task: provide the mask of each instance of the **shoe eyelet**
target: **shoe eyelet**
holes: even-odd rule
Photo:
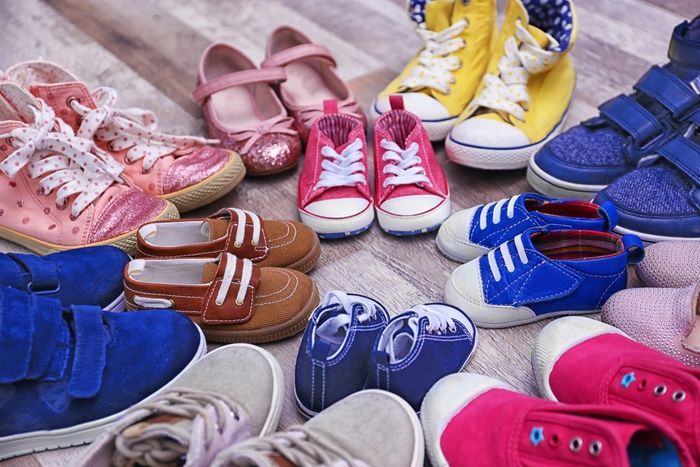
[[[556,447],[560,445],[560,438],[558,434],[553,434],[549,439],[549,444],[554,447]]]
[[[242,243],[234,242],[234,248],[238,249],[242,247]]]
[[[62,203],[64,204],[58,205],[60,204],[55,204],[56,208],[59,210],[65,210],[67,207],[67,202]]]
[[[569,446],[570,450],[574,452],[579,452],[581,449],[583,445],[583,441],[581,437],[576,437],[570,440]]]
[[[75,96],[69,96],[66,100],[66,105],[70,108],[74,110],[73,107],[73,102],[81,103],[81,99],[79,97]]]
[[[653,393],[656,396],[660,396],[664,395],[667,391],[667,387],[664,385],[658,385],[654,388]]]
[[[456,326],[452,326],[450,327],[449,328],[450,332],[454,333],[457,332],[457,328]]]
[[[146,169],[142,168],[141,170],[141,174],[149,174],[153,169],[153,167],[152,167],[148,169]]]
[[[643,391],[647,386],[648,385],[648,381],[647,379],[643,379],[639,382],[638,386],[638,390],[641,391]]]
[[[589,453],[594,456],[599,456],[602,450],[602,443],[599,441],[593,441],[589,447]]]
[[[77,220],[78,218],[79,217],[72,215],[74,214],[70,214],[69,217],[70,221],[74,221],[73,222]]]
[[[672,394],[672,398],[673,402],[681,402],[685,400],[686,396],[686,392],[681,390],[677,390]]]
[[[252,246],[257,247],[259,243],[260,242],[255,241],[251,241]]]
[[[236,298],[235,303],[237,306],[241,306],[244,304],[244,300],[243,302],[239,302],[238,298],[237,300]]]
[[[218,306],[222,306],[224,302],[220,302],[219,300],[215,300],[215,304]]]

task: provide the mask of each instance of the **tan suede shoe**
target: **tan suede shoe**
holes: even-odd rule
[[[270,342],[286,338],[303,331],[309,315],[319,303],[319,294],[313,281],[303,273],[289,269],[254,266],[251,260],[238,258],[228,252],[216,258],[189,259],[139,259],[131,261],[125,268],[125,293],[128,309],[174,309],[186,314],[201,327],[208,341],[230,343],[238,342],[259,343]]]
[[[194,219],[185,219],[175,222],[153,222],[145,224],[139,229],[137,237],[137,258],[214,258],[223,253],[233,253],[236,257],[249,259],[262,267],[284,267],[306,272],[310,271],[316,264],[320,255],[320,243],[315,232],[299,222],[282,220],[263,220],[255,213],[235,208],[226,208],[206,218]]]

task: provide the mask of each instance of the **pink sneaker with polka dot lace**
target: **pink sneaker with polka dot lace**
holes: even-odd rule
[[[55,116],[53,109],[41,100],[36,99],[14,83],[0,83],[0,238],[12,241],[40,254],[79,247],[110,244],[134,253],[136,243],[136,231],[143,223],[179,217],[174,205],[144,192],[128,183],[122,177],[123,167],[91,140],[75,136],[71,127]]]
[[[99,147],[113,156],[116,161],[125,166],[124,175],[143,191],[172,202],[182,213],[210,203],[223,196],[240,183],[245,175],[245,168],[239,155],[232,151],[211,146],[217,140],[208,140],[200,137],[173,135],[158,132],[155,113],[139,108],[116,108],[117,92],[110,87],[99,87],[90,91],[84,83],[58,65],[49,62],[35,61],[16,64],[6,72],[9,77],[35,96],[42,99],[81,137],[94,140]]]

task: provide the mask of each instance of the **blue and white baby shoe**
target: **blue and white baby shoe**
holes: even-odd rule
[[[295,393],[298,406],[305,415],[312,416],[345,397],[364,388],[370,355],[377,337],[386,326],[389,316],[383,305],[376,301],[362,295],[350,294],[339,291],[330,291],[326,295],[322,303],[312,314],[308,325],[302,339],[296,362],[295,375]]]
[[[633,233],[647,242],[696,239],[700,238],[700,137],[699,128],[691,128],[686,137],[676,137],[659,147],[655,156],[651,157],[639,168],[621,177],[611,184],[596,197],[596,202],[614,203],[619,214],[619,224],[615,230],[621,234]],[[700,111],[695,117],[700,125]]]
[[[437,381],[450,374],[459,372],[467,363],[475,351],[477,342],[477,332],[474,323],[458,308],[442,303],[432,303],[416,306],[392,318],[379,337],[372,353],[368,369],[366,388],[382,389],[398,395],[407,401],[418,412],[424,396]]]
[[[436,238],[438,249],[448,258],[461,262],[467,262],[483,254],[522,233],[534,228],[538,229],[547,228],[610,231],[617,224],[617,214],[612,203],[597,204],[578,200],[549,198],[533,193],[525,193],[513,197],[459,211],[448,218],[441,227]]]
[[[632,94],[618,96],[601,105],[599,116],[585,121],[561,134],[545,145],[530,161],[527,174],[528,183],[537,191],[551,196],[590,199],[619,177],[636,168],[644,158],[654,154],[661,145],[684,130],[692,114],[700,109],[700,16],[689,22],[685,21],[674,29],[669,47],[669,64],[652,67],[637,83]]]
[[[95,246],[64,251],[42,256],[31,254],[0,254],[0,286],[5,286],[60,300],[64,308],[73,305],[92,305],[108,311],[125,311],[123,276],[124,269],[130,258],[123,250],[112,246]]]
[[[554,316],[597,312],[611,295],[627,286],[627,264],[641,261],[644,253],[642,241],[634,235],[618,236],[610,233],[580,230],[545,230],[521,234],[488,253],[457,268],[452,274],[445,287],[445,301],[465,311],[479,327],[494,328],[515,326]]]

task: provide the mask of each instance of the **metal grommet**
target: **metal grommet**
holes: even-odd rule
[[[674,392],[672,396],[672,400],[675,402],[682,402],[686,397],[686,392],[681,390],[678,390]]]
[[[570,440],[569,447],[573,452],[579,452],[581,449],[583,445],[583,441],[581,437],[576,437]]]
[[[659,396],[663,395],[667,392],[667,388],[666,386],[661,384],[662,385],[658,385],[654,388],[653,393],[655,396]]]
[[[602,450],[602,443],[599,441],[593,441],[589,447],[589,453],[594,456],[599,456]]]
[[[236,298],[235,303],[237,306],[241,306],[245,303],[243,302],[239,302],[238,298],[237,300]]]

